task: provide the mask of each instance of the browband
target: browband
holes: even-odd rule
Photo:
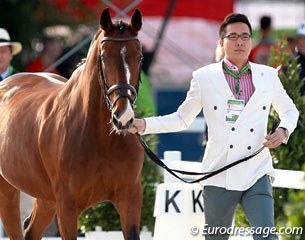
[[[133,36],[131,37],[122,38],[108,37],[103,37],[101,41],[101,42],[108,41],[120,41],[118,42],[125,41],[138,40],[138,37],[137,36]]]

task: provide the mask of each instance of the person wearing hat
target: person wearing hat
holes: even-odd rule
[[[303,85],[301,89],[301,95],[305,95],[305,84],[304,80],[305,76],[305,21],[301,23],[297,29],[296,46],[296,52],[294,56],[299,56],[298,62],[302,65],[301,66],[300,78],[303,82]]]
[[[13,58],[13,56],[17,55],[22,49],[22,44],[18,42],[12,42],[8,33],[6,29],[2,28],[0,28],[0,81],[16,73],[17,71],[11,66],[11,62]]]

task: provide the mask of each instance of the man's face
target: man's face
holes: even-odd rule
[[[305,56],[305,36],[297,36],[297,41],[296,45],[299,52],[304,56]]]
[[[12,56],[11,50],[9,46],[1,46],[0,49],[0,72],[1,74],[7,70],[7,69],[10,65],[11,60],[13,59],[13,54]]]
[[[236,22],[238,23],[232,23],[226,26],[226,32],[224,38],[220,40],[220,44],[223,48],[225,55],[232,63],[237,65],[241,63],[249,61],[248,60],[248,58],[252,48],[252,41],[250,32],[249,28],[246,24],[241,22]]]

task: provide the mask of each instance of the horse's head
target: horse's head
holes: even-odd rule
[[[129,24],[119,21],[112,23],[108,9],[105,9],[102,14],[100,19],[101,33],[97,37],[100,44],[100,50],[99,61],[102,78],[101,79],[104,92],[104,97],[108,107],[111,112],[113,126],[116,133],[127,133],[127,129],[130,127],[134,117],[134,104],[136,99],[139,86],[142,58],[143,58],[141,45],[137,37],[137,33],[141,29],[142,23],[142,16],[139,10],[135,10],[133,15]]]

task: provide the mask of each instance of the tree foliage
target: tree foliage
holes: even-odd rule
[[[44,30],[48,27],[58,25],[63,25],[68,26],[72,29],[74,29],[80,25],[84,24],[87,26],[92,26],[98,28],[99,24],[99,14],[106,5],[99,1],[71,0],[21,0],[0,0],[0,16],[1,28],[5,28],[9,32],[12,41],[17,41],[22,43],[23,47],[23,51],[14,57],[12,63],[15,68],[22,71],[25,65],[28,63],[30,54],[33,53],[32,44],[32,39],[42,39],[45,34]]]
[[[305,171],[305,120],[305,96],[300,96],[300,90],[305,81],[298,76],[301,70],[301,66],[298,62],[298,58],[293,56],[292,53],[287,50],[287,42],[284,40],[279,43],[277,47],[272,49],[270,63],[271,66],[278,66],[279,70],[279,77],[288,94],[293,100],[300,113],[298,124],[294,132],[291,136],[287,145],[283,145],[271,151],[274,161],[274,166],[278,169],[283,169]],[[303,191],[291,189],[279,189],[275,188],[274,190],[276,223],[278,227],[285,227],[289,226],[296,227],[303,227],[303,235],[287,236],[283,236],[284,239],[291,239],[298,240],[305,239],[305,192]],[[273,110],[271,113],[270,119],[274,120],[278,118],[277,114]]]

